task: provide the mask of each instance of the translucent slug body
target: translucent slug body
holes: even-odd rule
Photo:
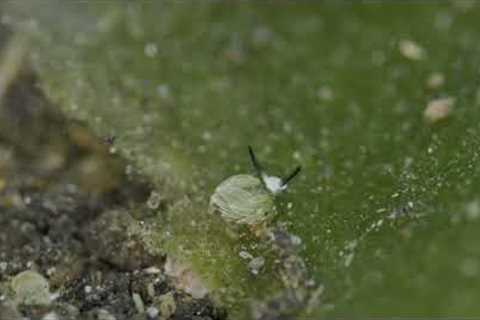
[[[240,224],[257,225],[271,218],[275,213],[274,198],[271,192],[266,189],[262,181],[258,178],[254,176],[245,174],[240,174],[228,178],[221,183],[215,190],[210,199],[210,212],[219,212],[222,218],[229,222]]]
[[[274,202],[274,196],[286,190],[289,182],[300,172],[301,166],[296,167],[290,174],[283,178],[267,175],[257,160],[252,148],[249,146],[249,153],[256,175],[241,174],[230,177],[225,180],[218,185],[210,199],[210,206],[209,211],[212,213],[218,212],[226,221],[238,224],[246,224],[252,226],[260,225],[273,217],[276,212]]]

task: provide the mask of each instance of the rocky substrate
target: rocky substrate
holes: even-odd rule
[[[31,72],[22,71],[1,99],[3,103],[0,107],[0,320],[40,319],[44,320],[67,319],[97,320],[146,319],[227,319],[225,311],[216,307],[208,297],[195,298],[175,287],[175,280],[165,273],[165,255],[150,253],[144,246],[143,238],[149,231],[142,219],[143,214],[152,214],[146,205],[144,212],[133,214],[131,208],[138,208],[147,201],[151,191],[149,184],[138,177],[126,173],[125,164],[112,151],[114,137],[97,138],[91,135],[81,124],[66,120],[46,100],[36,86],[36,80]]]

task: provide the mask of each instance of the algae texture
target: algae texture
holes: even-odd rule
[[[480,218],[478,149],[480,92],[478,85],[479,56],[478,5],[467,0],[441,3],[422,2],[348,3],[300,3],[100,2],[82,3],[48,2],[17,2],[8,4],[6,23],[29,36],[32,65],[39,74],[41,87],[69,118],[84,121],[99,136],[116,136],[115,150],[131,163],[132,169],[151,180],[164,204],[151,222],[154,230],[153,245],[190,264],[221,302],[239,315],[252,299],[265,299],[281,287],[270,246],[250,235],[234,237],[222,221],[207,213],[209,195],[222,180],[234,174],[252,172],[246,150],[252,144],[266,167],[273,174],[284,175],[299,163],[304,167],[300,177],[293,182],[288,193],[277,198],[280,213],[276,219],[302,240],[301,255],[314,281],[325,286],[318,302],[304,312],[311,316],[478,316],[480,253],[478,249]],[[443,120],[434,123],[424,120],[424,110],[431,99],[453,97],[455,102]],[[266,267],[257,277],[250,274],[240,251],[268,257]]]

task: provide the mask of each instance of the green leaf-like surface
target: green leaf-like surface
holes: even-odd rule
[[[478,150],[480,103],[478,72],[480,66],[479,25],[480,12],[475,4],[461,1],[440,5],[425,2],[324,5],[289,3],[139,3],[95,2],[89,5],[60,2],[51,6],[22,2],[7,6],[12,15],[35,19],[18,26],[32,34],[32,58],[44,90],[70,117],[86,121],[99,135],[117,135],[116,149],[177,203],[169,220],[158,229],[160,242],[174,251],[184,250],[201,274],[208,275],[214,288],[229,287],[224,297],[232,308],[241,310],[246,305],[236,298],[262,298],[275,289],[268,268],[259,278],[252,278],[238,252],[255,244],[255,240],[232,239],[219,221],[207,214],[208,199],[215,186],[232,174],[251,172],[246,146],[252,144],[270,174],[285,175],[299,163],[304,167],[300,177],[291,184],[288,194],[279,197],[280,221],[288,222],[289,230],[303,240],[302,254],[314,279],[326,287],[321,306],[313,314],[380,316],[479,316],[480,212]],[[446,121],[429,125],[422,116],[429,100],[439,97],[452,97],[456,100]],[[423,51],[418,60],[401,52],[399,46],[404,40],[415,42]],[[446,82],[432,89],[426,84],[433,73],[442,73]]]

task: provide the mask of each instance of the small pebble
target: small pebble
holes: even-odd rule
[[[399,50],[402,55],[406,58],[412,60],[421,60],[425,58],[425,51],[420,45],[413,41],[408,39],[404,39],[399,42]]]
[[[155,307],[148,307],[146,311],[146,313],[149,319],[155,319],[159,314],[159,310]]]
[[[157,267],[153,266],[151,267],[145,268],[144,271],[146,274],[158,274],[162,271]]]
[[[159,297],[156,303],[156,307],[158,308],[161,318],[162,319],[168,319],[175,313],[176,309],[176,303],[174,298],[173,293],[169,292],[169,293],[163,295]]]
[[[450,114],[455,101],[455,99],[451,97],[441,98],[435,99],[429,102],[424,112],[424,116],[425,120],[429,123],[436,123],[447,118]]]
[[[15,276],[12,280],[11,285],[12,289],[15,294],[14,300],[19,304],[32,305],[49,305],[51,302],[51,300],[48,281],[41,275],[37,272],[28,270],[21,273]]]
[[[133,301],[136,309],[138,313],[144,313],[145,311],[144,303],[141,297],[138,293],[133,293],[132,296]]]

